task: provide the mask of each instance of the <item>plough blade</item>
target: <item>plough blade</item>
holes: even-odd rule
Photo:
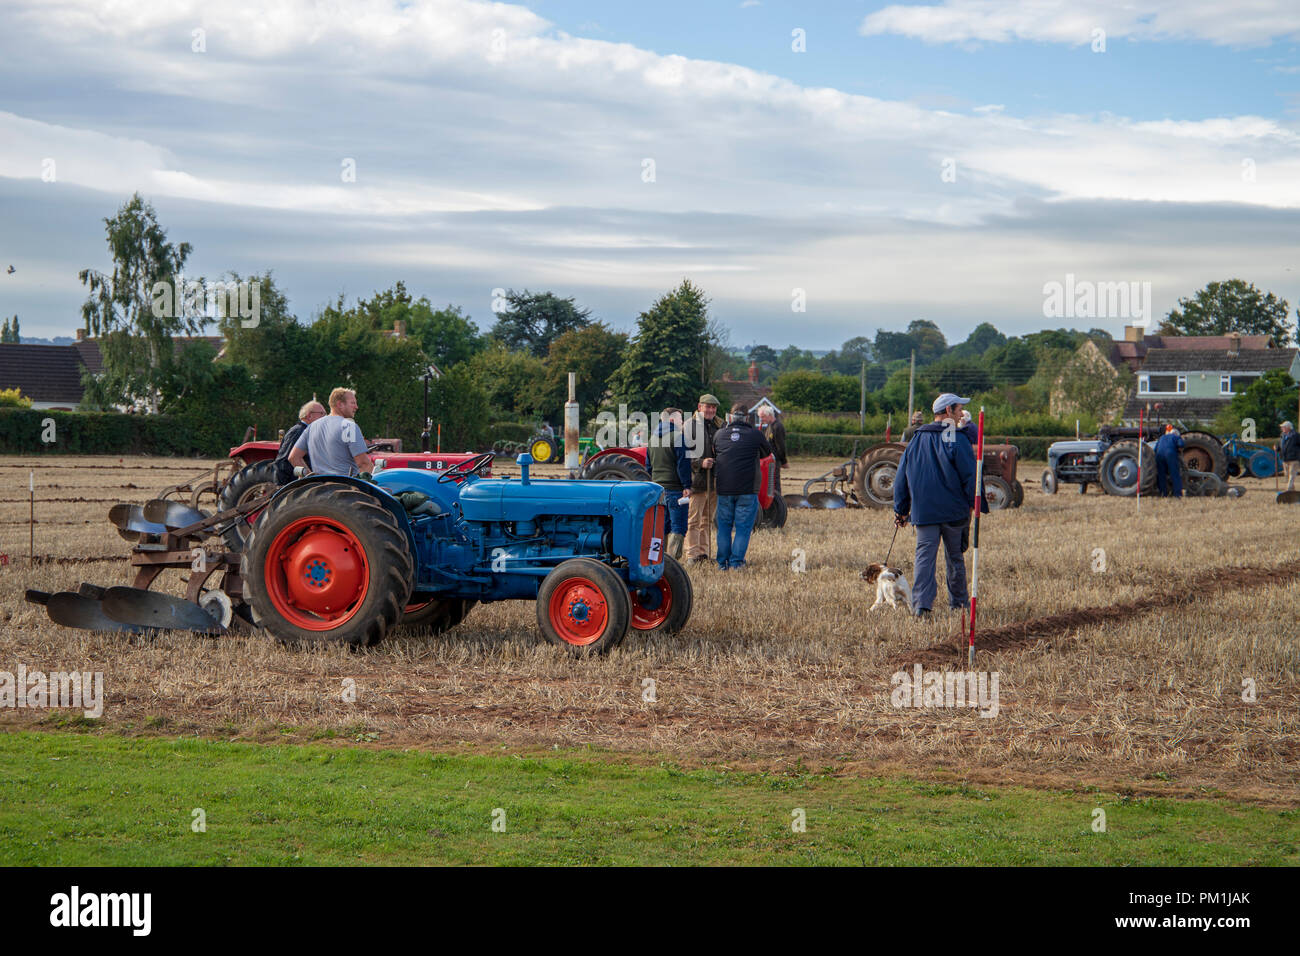
[[[53,593],[28,590],[25,597],[28,602],[43,605],[51,621],[65,627],[95,631],[139,633],[141,628],[111,619],[104,613],[99,601],[91,597],[69,591]]]
[[[155,499],[146,503],[142,509],[142,517],[145,522],[164,525],[167,529],[173,531],[205,521],[210,515],[203,511],[189,507],[181,502]]]
[[[108,589],[101,602],[104,613],[114,621],[131,626],[167,629],[182,629],[205,633],[221,633],[225,631],[206,610],[193,603],[170,595],[129,587],[114,587]]]
[[[109,514],[109,520],[126,540],[137,540],[140,534],[159,535],[165,534],[168,530],[165,525],[148,521],[144,518],[141,506],[127,503],[119,503],[111,508]]]
[[[103,587],[91,584],[83,581],[78,588],[77,593],[84,597],[97,601],[102,599],[106,594],[108,589]]]
[[[829,492],[815,492],[807,496],[812,507],[816,509],[829,510],[837,510],[846,508],[847,504],[844,498],[839,495]]]
[[[791,493],[783,495],[788,509],[809,509],[813,507],[806,496]]]

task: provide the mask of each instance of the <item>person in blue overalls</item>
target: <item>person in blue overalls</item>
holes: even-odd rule
[[[1173,425],[1168,424],[1165,432],[1156,443],[1155,452],[1157,471],[1156,479],[1159,496],[1168,496],[1171,488],[1173,497],[1182,498],[1181,461],[1181,451],[1186,444]]]

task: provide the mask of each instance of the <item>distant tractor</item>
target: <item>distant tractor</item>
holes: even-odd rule
[[[1081,494],[1086,492],[1089,485],[1098,483],[1106,494],[1129,497],[1137,495],[1140,464],[1142,494],[1150,494],[1156,489],[1156,468],[1154,444],[1165,431],[1164,423],[1143,425],[1141,442],[1137,426],[1102,426],[1097,438],[1053,443],[1048,450],[1048,468],[1041,478],[1042,490],[1048,494],[1055,494],[1060,484],[1076,483]],[[1209,433],[1198,431],[1180,431],[1185,444],[1182,455],[1188,493],[1217,495],[1227,488],[1223,483],[1228,476],[1228,461],[1221,441]]]
[[[565,456],[565,445],[563,437],[544,434],[540,434],[530,439],[526,446],[535,463],[561,463]],[[584,462],[599,449],[593,437],[579,437],[579,454],[580,462]]]
[[[651,481],[648,463],[649,448],[645,446],[628,447],[611,447],[600,450],[587,459],[582,469],[580,477],[593,480],[628,480]],[[759,496],[760,514],[755,528],[782,528],[787,520],[787,505],[783,498],[776,493],[776,480],[777,466],[773,455],[760,459]]]
[[[894,485],[898,469],[906,444],[899,442],[886,442],[869,447],[857,462],[852,477],[854,492],[858,501],[865,506],[880,509],[893,507]],[[1020,507],[1023,502],[1024,490],[1017,478],[1018,447],[1008,444],[986,444],[984,449],[983,481],[985,498],[991,510]]]

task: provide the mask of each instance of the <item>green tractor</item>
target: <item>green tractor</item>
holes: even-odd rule
[[[540,433],[526,442],[526,449],[536,463],[559,463],[564,461],[564,441],[563,437]],[[580,465],[599,449],[595,439],[590,437],[579,437]]]

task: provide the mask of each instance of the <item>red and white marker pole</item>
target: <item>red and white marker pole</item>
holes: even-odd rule
[[[1140,512],[1140,505],[1142,481],[1142,450],[1145,445],[1144,420],[1144,409],[1140,408],[1139,413],[1139,431],[1137,447],[1137,490],[1136,494],[1137,506],[1137,511]]]
[[[974,670],[976,614],[978,582],[978,559],[980,518],[982,499],[982,478],[984,435],[984,410],[981,406],[978,420],[977,443],[976,455],[977,459],[972,544],[972,573],[970,597],[968,664],[970,670]]]

